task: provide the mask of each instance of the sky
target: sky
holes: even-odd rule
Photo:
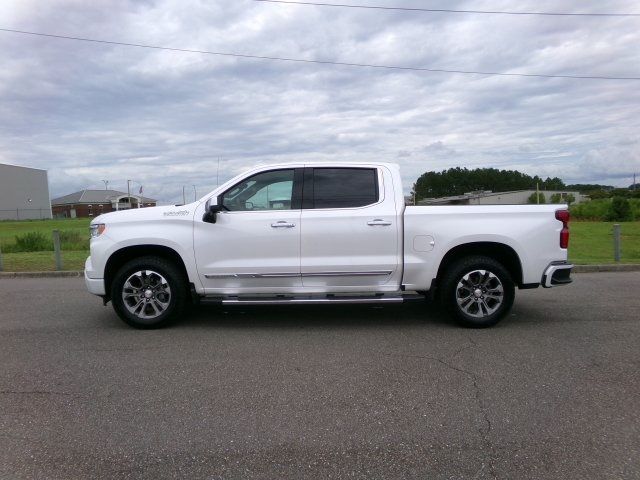
[[[132,179],[131,188],[163,202],[181,202],[184,186],[189,199],[202,196],[224,181],[257,164],[296,161],[380,161],[400,163],[406,194],[421,173],[453,167],[516,169],[529,174],[562,178],[567,183],[600,183],[627,187],[640,171],[640,81],[474,75],[281,62],[101,44],[0,32],[0,162],[47,169],[52,197],[88,188],[108,187],[126,191],[126,179]],[[426,68],[536,74],[640,77],[640,17],[583,17],[435,13],[278,4],[243,0],[166,0],[150,1],[3,0],[0,4],[0,28],[130,43],[253,55]],[[338,3],[409,7],[516,11],[640,13],[640,6],[634,1],[531,1],[345,0]]]

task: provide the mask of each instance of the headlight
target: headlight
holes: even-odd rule
[[[92,238],[96,238],[102,234],[105,230],[107,225],[100,223],[96,224],[91,224],[89,228],[90,230],[90,237]]]

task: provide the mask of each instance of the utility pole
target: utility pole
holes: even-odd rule
[[[127,190],[128,202],[129,208],[131,208],[131,204],[130,189],[130,184],[131,180],[128,179],[127,182]]]
[[[108,186],[109,182],[108,180],[102,180],[102,181],[105,185],[105,190],[108,190]]]
[[[539,184],[539,182],[537,182],[536,185],[536,203],[539,204],[540,202]]]
[[[196,186],[194,185],[192,185],[194,193],[194,203],[197,199],[197,195]]]
[[[182,188],[183,198],[183,205],[187,204],[186,203],[186,196],[185,191],[185,187],[184,184]]]

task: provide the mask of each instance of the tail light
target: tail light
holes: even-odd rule
[[[569,242],[569,228],[570,214],[568,210],[557,210],[555,213],[555,218],[563,223],[562,229],[560,233],[560,248],[564,248],[564,249],[568,248]]]

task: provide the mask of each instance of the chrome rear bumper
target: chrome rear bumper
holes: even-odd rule
[[[541,283],[543,287],[548,288],[565,285],[573,282],[570,276],[573,265],[565,262],[561,263],[555,263],[548,266],[543,275]]]

